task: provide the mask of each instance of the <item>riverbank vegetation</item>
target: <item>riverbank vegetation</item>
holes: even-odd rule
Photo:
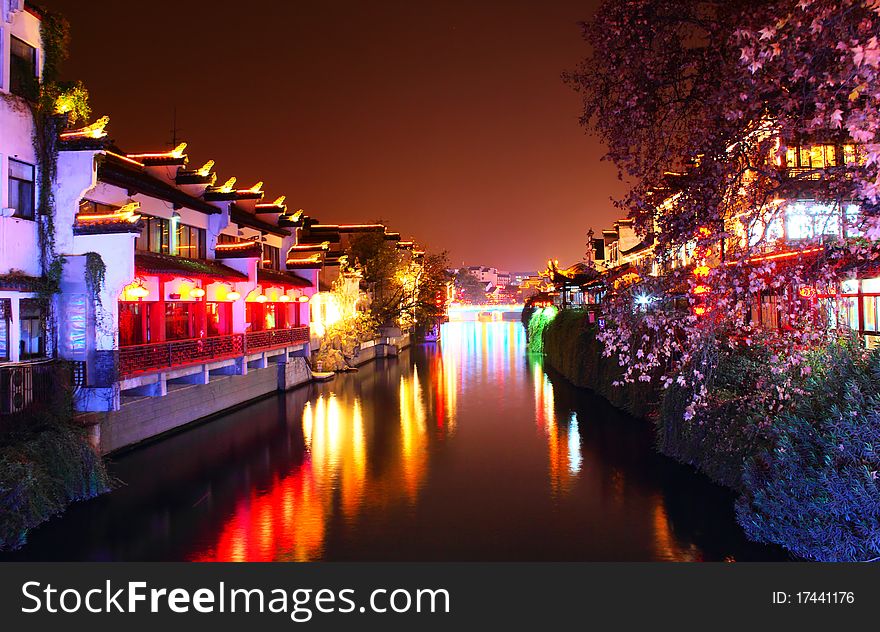
[[[703,405],[693,410],[691,386],[676,381],[665,390],[653,382],[619,383],[622,370],[616,358],[604,357],[596,326],[589,323],[586,312],[571,310],[561,312],[540,331],[546,362],[575,385],[594,390],[616,406],[653,423],[658,451],[693,467],[738,493],[737,519],[751,540],[780,545],[800,557],[817,560],[860,561],[876,558],[880,553],[880,350],[867,352],[852,339],[842,338],[807,355],[797,371],[779,371],[780,361],[765,345],[717,341],[702,355],[708,364],[701,367],[709,376],[709,389]],[[766,395],[784,383],[800,395],[783,400]]]
[[[314,302],[313,309],[324,310],[324,315],[320,318],[322,342],[315,361],[325,371],[341,371],[349,367],[361,344],[377,338],[384,327],[409,331],[420,325],[429,326],[442,317],[445,309],[448,258],[445,253],[430,253],[398,248],[395,242],[387,240],[383,233],[362,233],[354,236],[346,247],[340,265],[340,273],[327,294]]]
[[[85,429],[74,422],[71,393],[66,389],[58,389],[50,400],[38,403],[32,410],[0,418],[0,550],[14,549],[24,545],[28,531],[63,511],[70,503],[94,497],[110,489],[110,479],[101,458],[90,445]]]

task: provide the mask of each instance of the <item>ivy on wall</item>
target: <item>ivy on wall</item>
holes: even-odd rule
[[[101,306],[101,302],[100,293],[105,283],[106,271],[106,265],[99,253],[93,252],[85,253],[86,261],[85,280],[92,300],[97,306]]]
[[[54,188],[57,177],[59,133],[68,126],[89,116],[88,93],[80,82],[64,84],[59,79],[60,65],[68,55],[69,25],[61,16],[50,12],[44,12],[41,23],[41,37],[43,49],[43,66],[41,79],[30,102],[34,123],[33,143],[38,163],[37,222],[42,276],[36,293],[43,302],[47,312],[50,334],[54,334],[56,320],[53,313],[52,296],[58,293],[65,260],[64,256],[57,253],[55,243],[55,208]],[[54,346],[58,343],[55,335],[50,335]]]

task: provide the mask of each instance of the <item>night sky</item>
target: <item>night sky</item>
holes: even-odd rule
[[[285,193],[288,205],[329,223],[382,220],[433,251],[448,249],[452,264],[492,265],[511,270],[540,269],[551,255],[566,264],[582,258],[587,228],[603,229],[619,215],[608,198],[623,192],[613,166],[599,161],[602,146],[579,127],[580,98],[559,79],[562,71],[572,69],[588,51],[576,22],[590,17],[600,0],[467,0],[230,2],[226,1],[126,2],[118,0],[40,0],[41,5],[62,12],[71,23],[73,39],[64,77],[83,80],[90,91],[94,116],[110,114],[109,134],[125,151],[157,151],[169,146],[175,106],[179,139],[187,142],[192,167],[214,158],[220,181],[234,175],[245,188],[263,179],[267,199]]]

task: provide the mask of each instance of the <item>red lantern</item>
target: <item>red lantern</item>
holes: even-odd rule
[[[817,291],[815,287],[811,286],[801,286],[798,292],[799,296],[805,299],[814,299],[817,295]]]

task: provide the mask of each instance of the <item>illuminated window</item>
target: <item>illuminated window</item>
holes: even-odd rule
[[[825,236],[840,236],[840,215],[836,206],[819,204],[807,202],[798,202],[787,206],[785,215],[786,237],[791,240],[806,239]]]
[[[148,343],[150,339],[149,313],[150,305],[144,303],[126,302],[119,302],[119,346],[128,346]]]
[[[843,145],[843,161],[846,166],[857,165],[865,165],[866,156],[864,148],[858,145],[852,144]]]
[[[870,279],[865,279],[861,281],[861,291],[866,294],[880,294],[880,278],[872,278]]]
[[[750,224],[749,229],[749,246],[752,247],[762,244],[769,244],[781,239],[784,234],[782,217],[777,214],[769,219],[757,219]]]
[[[863,235],[862,224],[862,219],[859,206],[854,204],[848,204],[845,210],[846,234],[847,237],[858,237]]]
[[[176,233],[176,246],[174,254],[184,257],[204,259],[206,256],[206,230],[178,223]]]
[[[207,336],[216,336],[225,335],[231,333],[232,311],[232,307],[231,303],[225,302],[221,303],[215,302],[207,302],[206,307],[207,331]]]
[[[863,297],[864,317],[864,330],[873,332],[880,331],[878,327],[878,307],[877,303],[878,297],[874,296]]]
[[[143,215],[144,226],[136,241],[136,246],[138,250],[163,254],[173,254],[177,256],[202,259],[206,258],[206,230],[175,222],[176,228],[172,239],[172,221],[165,219]]]
[[[819,144],[817,145],[798,146],[787,149],[786,156],[786,166],[794,172],[799,172],[838,166],[837,149],[834,145],[828,144]],[[809,179],[818,179],[821,175],[817,173],[809,175]]]
[[[263,259],[261,265],[262,268],[267,269],[280,270],[280,248],[263,244]]]
[[[185,302],[165,302],[165,340],[177,340],[186,339],[194,337],[194,321],[195,311],[192,304]]]
[[[853,330],[859,330],[858,311],[857,297],[841,297],[838,301],[838,326],[843,327],[847,327]]]

